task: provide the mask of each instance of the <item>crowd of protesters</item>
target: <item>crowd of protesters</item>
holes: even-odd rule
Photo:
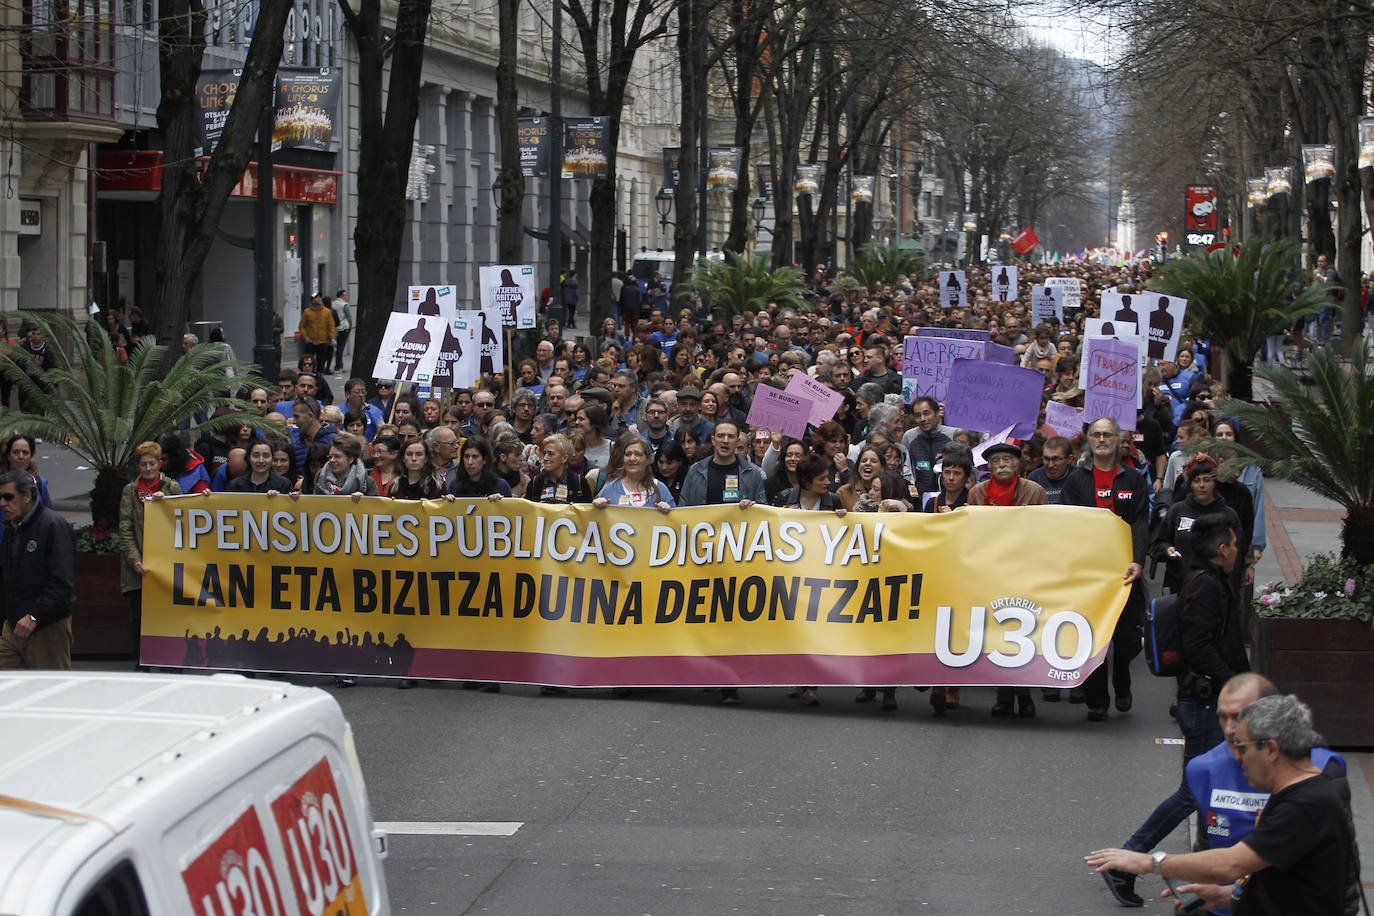
[[[348,379],[338,399],[320,371],[333,315],[321,300],[312,305],[318,325],[295,368],[280,371],[276,389],[245,392],[250,408],[286,430],[283,436],[262,435],[249,426],[211,436],[173,430],[137,447],[138,473],[126,490],[120,528],[126,570],[123,585],[137,616],[141,579],[141,501],[163,494],[210,491],[422,498],[521,498],[539,502],[672,508],[715,503],[754,503],[826,511],[957,511],[964,506],[1072,503],[1075,494],[1093,495],[1094,462],[1130,490],[1137,474],[1149,514],[1132,519],[1139,566],[1149,558],[1166,566],[1166,582],[1176,582],[1188,560],[1190,520],[1212,513],[1230,513],[1246,552],[1237,585],[1264,547],[1262,478],[1256,473],[1225,481],[1206,452],[1181,451],[1193,439],[1235,438],[1240,431],[1213,407],[1224,392],[1211,375],[1208,341],[1185,335],[1176,360],[1145,371],[1146,400],[1132,432],[1094,444],[1084,428],[1058,431],[1043,424],[1032,438],[987,450],[988,467],[974,465],[974,451],[985,434],[942,425],[942,406],[931,398],[902,399],[902,339],[920,327],[980,329],[1016,353],[1018,363],[1044,373],[1043,402],[1083,406],[1078,370],[1084,319],[1095,315],[1102,289],[1139,290],[1148,278],[1148,262],[1113,268],[1084,264],[1022,268],[1019,299],[997,301],[986,274],[968,271],[968,308],[944,308],[935,279],[915,276],[869,289],[819,276],[810,286],[810,309],[777,308],[729,316],[708,313],[695,299],[679,312],[648,304],[627,323],[610,319],[582,339],[566,338],[552,319],[506,373],[487,376],[476,386],[421,395],[387,380]],[[801,371],[842,395],[838,412],[799,441],[746,423],[757,385],[782,386]],[[1030,323],[1028,288],[1051,274],[1081,279],[1081,303],[1060,325]],[[1119,655],[1138,645],[1143,592],[1138,586],[1119,627]],[[1000,692],[993,715],[1034,716],[1031,692]],[[32,466],[35,442],[21,435],[5,445],[6,467]],[[1106,688],[1068,691],[1071,702],[1088,701],[1089,719],[1106,719]],[[1117,710],[1130,709],[1129,676],[1122,662],[1114,679]],[[937,716],[959,706],[959,692],[951,687],[930,693]],[[892,686],[860,689],[858,703],[882,697],[882,709],[897,708]],[[814,688],[801,687],[796,696],[808,705],[820,702]],[[125,342],[123,325],[115,320],[108,332]]]

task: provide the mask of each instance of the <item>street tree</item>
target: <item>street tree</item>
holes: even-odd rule
[[[206,45],[206,8],[201,0],[168,0],[160,9],[158,41],[161,94],[156,114],[163,141],[162,185],[158,200],[160,223],[154,258],[156,281],[154,300],[146,317],[158,342],[178,341],[189,320],[193,291],[218,230],[229,195],[241,179],[257,147],[256,136],[265,107],[273,103],[278,66],[284,43],[284,27],[291,5],[287,0],[262,0],[237,90],[221,135],[202,172],[195,150],[196,124],[201,115],[195,99]]]
[[[393,26],[383,19],[381,0],[338,0],[346,26],[358,47],[358,94],[359,142],[356,184],[360,205],[353,235],[355,259],[359,276],[356,340],[351,374],[365,378],[371,373],[394,301],[406,220],[405,190],[412,157],[414,130],[419,110],[421,72],[432,0],[398,0]]]

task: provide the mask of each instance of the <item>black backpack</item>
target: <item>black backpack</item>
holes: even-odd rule
[[[1199,570],[1189,577],[1179,594],[1165,594],[1153,599],[1148,608],[1144,635],[1146,663],[1152,674],[1163,677],[1173,677],[1185,674],[1187,670],[1182,651],[1179,620],[1187,587],[1203,572]]]

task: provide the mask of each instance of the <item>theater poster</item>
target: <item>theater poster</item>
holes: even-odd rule
[[[608,173],[610,134],[609,117],[573,117],[564,119],[563,178],[605,178]]]
[[[196,135],[195,142],[195,152],[197,156],[208,156],[212,154],[221,136],[242,75],[242,69],[203,70],[196,85],[196,100],[199,114],[195,122]]]
[[[743,151],[738,147],[721,147],[708,149],[708,161],[707,188],[714,190],[734,190],[738,187],[740,167],[742,163]]]
[[[681,147],[664,147],[663,152],[663,188],[669,190],[676,189],[680,179]]]
[[[329,151],[336,121],[340,91],[339,70],[335,68],[279,68],[277,72],[276,106],[271,145],[272,151],[288,148]]]
[[[549,122],[547,118],[539,117],[518,118],[517,133],[522,173],[525,178],[546,178],[549,173]]]
[[[773,172],[773,168],[771,164],[760,164],[756,163],[756,176],[759,193],[759,195],[769,201],[773,200],[774,181]]]
[[[801,196],[820,194],[821,165],[817,164],[803,164],[797,166],[794,184],[794,195]]]
[[[876,176],[853,176],[851,180],[850,199],[852,203],[857,203],[873,204]]]

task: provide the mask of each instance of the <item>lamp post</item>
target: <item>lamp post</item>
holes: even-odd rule
[[[654,197],[655,208],[660,218],[660,230],[666,232],[668,226],[675,225],[674,221],[668,217],[673,211],[675,200],[675,193],[673,188],[661,187]]]

